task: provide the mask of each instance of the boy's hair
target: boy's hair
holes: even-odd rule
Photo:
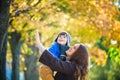
[[[71,41],[71,37],[70,34],[65,31],[63,31],[59,33],[55,39],[55,41],[56,43],[59,36],[60,35],[66,35],[67,37],[67,41],[66,45],[69,45]]]

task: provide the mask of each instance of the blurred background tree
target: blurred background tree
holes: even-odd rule
[[[10,4],[11,0],[0,0],[0,80],[6,80],[6,70],[5,72],[6,68],[6,57],[7,47],[8,33],[9,20],[9,16]]]
[[[70,33],[72,37],[72,41],[71,45],[75,44],[76,43],[82,43],[86,44],[87,49],[88,47],[90,58],[90,65],[89,69],[90,69],[88,77],[88,80],[119,80],[120,78],[118,74],[119,72],[120,74],[119,66],[120,68],[120,44],[120,34],[119,36],[120,30],[120,26],[119,28],[120,22],[120,1],[118,0],[86,0],[21,0],[12,0],[12,2],[10,8],[10,17],[9,21],[8,38],[9,42],[8,45],[7,56],[7,60],[8,62],[12,62],[12,80],[19,80],[19,79],[23,80],[19,74],[23,74],[25,79],[26,80],[39,80],[39,67],[40,63],[38,62],[39,54],[35,46],[34,37],[34,32],[37,28],[39,31],[41,40],[44,45],[48,48],[52,43],[56,35],[61,31],[66,31]]]

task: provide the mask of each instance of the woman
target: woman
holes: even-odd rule
[[[53,55],[57,58],[62,60],[65,61],[66,59],[66,52],[65,54],[66,50],[70,49],[69,48],[69,45],[71,41],[71,37],[69,33],[65,31],[61,31],[57,36],[54,41],[52,45],[48,48],[48,52],[49,50],[52,54]],[[54,72],[54,71],[51,70],[50,67],[45,65],[41,65],[39,70],[39,74],[42,80],[54,80],[53,76]]]
[[[48,66],[58,72],[56,74],[54,77],[55,80],[85,80],[88,70],[88,53],[84,45],[82,44],[76,44],[68,49],[66,52],[67,56],[69,60],[70,61],[63,61],[54,57],[53,56],[49,51],[45,49],[45,48],[41,43],[39,39],[39,35],[37,30],[36,33],[36,35],[35,35],[37,46],[39,49],[40,53],[40,57],[39,61],[44,64]]]

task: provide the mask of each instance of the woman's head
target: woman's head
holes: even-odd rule
[[[67,32],[63,31],[61,32],[60,32],[55,40],[55,42],[56,42],[62,45],[69,45],[71,40],[71,37]]]
[[[84,77],[87,73],[88,68],[87,70],[88,66],[88,53],[86,47],[82,44],[76,44],[68,50],[67,49],[66,53],[68,56],[69,58],[70,56],[70,61],[74,62],[76,65],[76,67],[77,71],[76,71],[78,76],[81,75],[81,77]]]
[[[70,59],[71,57],[75,52],[76,50],[77,52],[77,50],[80,46],[80,44],[75,44],[75,45],[70,47],[66,52],[67,55]]]

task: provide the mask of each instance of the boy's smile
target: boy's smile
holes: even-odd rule
[[[59,35],[57,41],[58,43],[62,45],[66,45],[67,43],[67,36],[65,35]]]

